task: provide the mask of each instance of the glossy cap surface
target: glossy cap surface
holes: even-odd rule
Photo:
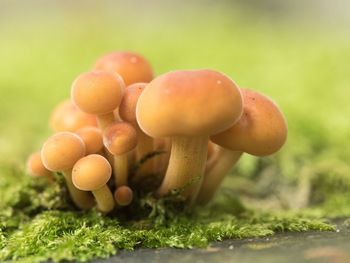
[[[112,170],[111,166],[107,160],[102,155],[93,154],[85,157],[79,160],[74,166],[72,172],[72,176],[73,184],[79,189],[85,191],[93,191],[99,189],[107,183],[111,176]]]
[[[50,126],[54,132],[58,132],[65,131],[74,132],[79,129],[86,126],[93,126],[97,127],[97,120],[95,115],[88,114],[83,112],[76,107],[70,100],[65,100],[57,106],[51,115],[50,120]]]
[[[93,154],[97,153],[102,150],[103,146],[103,141],[102,134],[101,130],[95,127],[89,126],[76,130],[78,131],[74,132],[83,140],[86,147],[86,155]]]
[[[215,143],[223,147],[236,151],[242,151],[257,156],[263,156],[272,154],[279,150],[285,143],[287,136],[287,123],[282,113],[276,103],[266,96],[258,92],[247,89],[242,89],[242,93],[244,101],[244,108],[242,116],[237,123],[227,130],[211,137],[211,140]]]
[[[35,177],[39,177],[43,176],[48,175],[51,173],[43,164],[42,160],[41,159],[41,152],[36,152],[32,154],[31,154],[28,159],[27,162],[27,169],[29,173]]]
[[[225,75],[219,72],[211,70],[196,70],[190,71],[182,70],[180,71],[173,71],[160,76],[149,83],[140,96],[136,111],[138,124],[145,133],[152,137],[183,136],[192,136],[209,135],[217,133],[226,129],[233,125],[240,117],[242,110],[242,97],[240,91],[234,82]]]
[[[74,82],[72,86],[71,94],[71,98],[74,104],[81,110],[86,113],[100,115],[106,114],[112,112],[118,107],[121,101],[125,87],[122,78],[116,73],[109,72],[105,71],[92,71],[85,73],[81,74]]]
[[[69,132],[59,132],[50,137],[44,144],[41,153],[42,162],[47,169],[51,171],[62,171],[70,169],[74,166],[75,163],[85,155],[85,146],[81,138],[77,135],[73,133]]]
[[[105,146],[112,154],[117,155],[123,154],[128,152],[132,150],[136,147],[137,143],[137,135],[136,131],[132,125],[128,123],[124,122],[115,123],[108,126],[105,130],[103,136],[103,141]]]
[[[145,88],[147,84],[148,83],[137,83],[129,86],[126,89],[120,105],[119,108],[119,116],[120,116],[122,120],[132,123],[136,123],[136,108],[138,100],[141,94]]]
[[[144,58],[136,53],[124,51],[117,52],[112,52],[101,57],[96,61],[93,67],[94,70],[104,70],[118,73],[123,79],[127,87],[128,86],[135,83],[142,82],[150,82],[153,78],[153,70],[149,62]]]

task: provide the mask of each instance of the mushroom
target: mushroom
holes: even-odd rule
[[[124,83],[121,77],[116,73],[104,71],[91,71],[80,75],[73,83],[71,93],[71,97],[74,104],[85,113],[97,115],[98,124],[102,132],[111,123],[115,122],[115,118],[113,112],[119,105],[121,101],[124,90]]]
[[[287,136],[287,123],[282,113],[277,105],[269,98],[258,92],[247,89],[242,89],[244,107],[242,116],[238,122],[230,128],[211,137],[213,142],[221,146],[215,159],[208,167],[201,186],[200,192],[197,199],[197,203],[202,204],[206,204],[211,200],[222,181],[235,164],[239,159],[243,152],[256,156],[264,156],[272,154],[278,151],[285,143]]]
[[[103,140],[101,131],[98,128],[90,126],[89,126],[78,129],[75,133],[76,133],[83,141],[86,147],[86,155],[99,153],[103,148]]]
[[[133,192],[130,187],[126,186],[120,186],[122,187],[118,187],[114,194],[114,199],[115,197],[116,203],[120,206],[127,206],[132,202],[133,196]]]
[[[94,70],[102,70],[114,72],[118,73],[123,79],[127,87],[128,86],[135,83],[142,82],[150,82],[153,78],[153,70],[151,66],[148,61],[141,56],[133,52],[121,51],[109,53],[99,58],[95,63],[93,67]]]
[[[136,106],[140,95],[145,88],[148,83],[137,83],[127,87],[119,107],[119,115],[121,119],[132,124],[136,130],[137,134],[138,143],[136,149],[136,161],[140,161],[142,159],[146,156],[154,151],[154,142],[153,138],[144,133],[140,128],[137,122],[136,117]],[[153,172],[154,164],[153,158],[151,158],[142,165],[141,170],[138,174],[139,175],[149,174]]]
[[[232,80],[223,74],[212,70],[199,70],[189,71],[183,70],[170,72],[156,78],[148,84],[140,96],[136,110],[137,120],[141,129],[151,137],[171,137],[172,143],[170,160],[164,180],[155,194],[159,197],[168,194],[170,190],[186,188],[181,194],[190,201],[194,200],[198,192],[200,182],[193,183],[193,179],[197,178],[201,179],[204,172],[207,156],[209,136],[229,128],[239,119],[242,111],[242,99],[239,89]]]
[[[74,185],[79,189],[83,191],[91,191],[95,198],[97,203],[98,209],[103,212],[107,213],[113,210],[115,205],[112,193],[106,184],[109,180],[111,176],[112,171],[111,166],[107,160],[103,156],[95,154],[91,154],[81,159],[74,165],[72,175]]]
[[[96,116],[89,114],[87,114],[81,111],[69,100],[65,100],[57,106],[51,115],[50,120],[50,126],[52,130],[56,132],[67,131],[74,132],[79,129],[86,126],[93,126],[97,127],[97,123]]]
[[[72,182],[72,168],[77,161],[82,158],[85,154],[85,146],[81,138],[77,135],[73,133],[69,132],[59,132],[50,137],[44,144],[41,151],[41,158],[44,165],[48,170],[55,172],[62,172],[64,176],[68,189],[73,201],[79,208],[84,209],[89,209],[94,205],[94,201],[92,197],[87,193],[75,188]]]
[[[128,175],[128,153],[136,147],[137,143],[137,135],[135,130],[131,124],[124,122],[110,124],[105,130],[103,136],[103,142],[105,146],[108,150],[114,156],[113,165],[113,170],[115,178],[115,182],[117,187],[127,185]]]
[[[52,172],[47,169],[46,168],[43,164],[41,158],[41,152],[35,152],[30,155],[27,161],[27,169],[29,173],[35,177],[44,177],[52,184],[54,184],[54,178]]]

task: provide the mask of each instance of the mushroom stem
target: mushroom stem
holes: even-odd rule
[[[164,179],[156,194],[159,197],[166,195],[171,190],[182,188],[192,181],[191,180],[197,177],[201,180],[204,173],[208,147],[208,136],[189,137],[179,136],[174,136],[172,139],[172,145],[168,168]],[[197,196],[201,184],[200,181],[194,183],[184,190],[182,196],[188,199],[192,202]]]
[[[154,169],[155,173],[160,174],[164,174],[167,167],[168,162],[170,157],[171,141],[170,138],[157,138],[155,142],[155,151],[160,152],[162,152],[160,154],[155,156],[155,167]]]
[[[101,115],[97,115],[97,117],[98,125],[102,132],[104,131],[107,126],[115,122],[116,120],[115,116],[114,116],[113,112],[112,112],[105,114]]]
[[[137,135],[138,143],[136,149],[136,157],[137,161],[139,161],[146,156],[154,151],[154,142],[153,138],[147,135],[142,131],[138,125],[134,125]],[[150,159],[143,163],[141,168],[140,169],[137,173],[136,178],[138,178],[144,175],[151,174],[154,172],[154,158],[150,158]]]
[[[214,160],[208,165],[204,176],[200,190],[196,200],[196,204],[205,205],[212,199],[222,182],[225,177],[235,165],[240,158],[243,153],[242,151],[234,151],[223,148],[220,148],[216,155]]]
[[[96,190],[93,190],[92,192],[96,200],[97,204],[99,210],[105,213],[112,211],[115,205],[114,200],[112,193],[109,188],[105,185],[100,188]]]
[[[114,175],[115,179],[115,183],[117,187],[123,186],[129,184],[127,183],[128,177],[128,153],[124,153],[126,154],[116,155],[114,155],[113,168]]]
[[[95,204],[94,200],[91,195],[87,192],[83,191],[80,190],[75,187],[72,181],[72,170],[66,170],[61,172],[63,173],[65,179],[68,190],[73,201],[75,205],[79,208],[84,210],[92,208]]]

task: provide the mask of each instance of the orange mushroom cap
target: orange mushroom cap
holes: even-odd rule
[[[153,78],[153,70],[151,66],[148,61],[141,56],[132,52],[121,51],[109,53],[99,58],[95,63],[93,67],[94,70],[104,70],[118,73],[122,77],[124,81],[127,86],[135,83],[142,82],[150,82]]]
[[[112,170],[111,166],[107,160],[107,159],[100,155],[92,154],[80,159],[74,166],[72,172],[72,176],[73,184],[79,189],[85,191],[93,191],[99,189],[105,185],[109,180],[111,176]]]
[[[124,83],[121,77],[116,73],[109,72],[105,71],[93,71],[81,74],[74,82],[72,86],[71,94],[71,98],[74,104],[81,110],[87,113],[92,114],[101,115],[109,113],[116,109],[119,105],[121,101],[123,95],[124,89]]]
[[[215,143],[223,147],[236,151],[242,151],[257,156],[262,156],[269,155],[279,150],[285,143],[287,136],[287,123],[282,113],[276,103],[266,96],[256,91],[247,89],[242,89],[242,93],[244,102],[244,107],[242,116],[238,122],[228,129],[218,134],[211,136],[211,140]]]
[[[242,97],[240,91],[234,82],[224,74],[213,70],[196,70],[190,71],[182,70],[180,71],[173,71],[160,76],[149,83],[140,96],[136,110],[137,120],[141,129],[151,137],[186,136],[211,135],[224,130],[230,127],[238,120],[241,115],[242,109]]]
[[[69,132],[59,132],[50,137],[44,144],[41,153],[41,157],[44,165],[48,170],[53,171],[62,171],[67,170],[72,168],[77,161],[85,155],[85,147],[84,143],[81,138],[77,135],[73,133]]]
[[[126,89],[120,105],[119,108],[119,116],[120,116],[122,120],[132,123],[136,123],[136,106],[139,98],[141,94],[145,88],[147,84],[148,83],[136,83],[127,87]]]
[[[117,155],[123,154],[128,152],[132,150],[136,147],[137,143],[137,134],[134,128],[131,124],[124,122],[115,123],[108,126],[105,130],[103,136],[103,141],[105,146],[112,154]]]
[[[65,100],[57,106],[51,115],[50,120],[50,125],[52,129],[56,132],[67,131],[74,132],[79,129],[86,126],[93,126],[97,127],[97,123],[96,116],[85,113],[80,110],[69,100]]]
[[[122,187],[118,187],[114,194],[115,199],[118,205],[122,206],[126,206],[130,204],[132,202],[133,196],[133,191],[129,188],[131,187],[125,186],[120,186]]]
[[[103,142],[102,133],[98,128],[90,126],[89,126],[78,129],[75,133],[83,140],[83,141],[86,147],[86,155],[93,154],[97,153],[102,150],[103,146]]]
[[[29,156],[27,163],[27,168],[29,173],[35,177],[39,177],[51,174],[51,173],[43,164],[41,157],[41,152],[35,152]]]

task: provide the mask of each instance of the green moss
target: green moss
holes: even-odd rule
[[[75,210],[68,199],[64,187],[60,184],[54,187],[50,186],[43,180],[35,180],[21,170],[9,165],[1,166],[1,188],[0,197],[2,201],[0,205],[0,261],[33,262],[38,262],[50,259],[56,262],[64,260],[71,260],[84,261],[98,257],[103,258],[116,254],[119,249],[133,249],[139,247],[159,248],[164,247],[189,248],[210,246],[210,242],[233,238],[259,237],[285,231],[306,231],[310,230],[333,231],[334,227],[324,220],[294,212],[260,212],[256,210],[248,209],[236,198],[227,197],[217,201],[212,208],[187,209],[180,204],[172,201],[172,198],[157,200],[149,195],[135,201],[129,208],[119,211],[113,215],[103,215],[95,210],[84,212]]]

